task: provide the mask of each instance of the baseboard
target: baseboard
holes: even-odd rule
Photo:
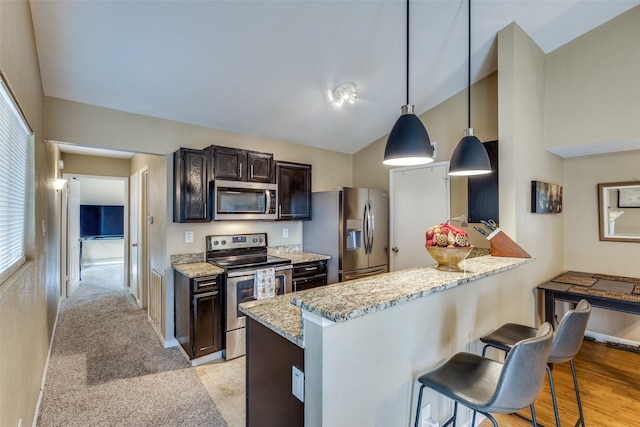
[[[166,340],[164,342],[164,348],[170,348],[178,346],[179,343],[178,342],[175,338],[170,338],[172,339]]]
[[[585,337],[590,338],[598,342],[608,343],[606,342],[621,344],[634,347],[640,347],[640,342],[635,341],[617,337],[605,334],[589,331],[587,330],[585,333]]]
[[[57,327],[57,323],[59,316],[59,310],[62,299],[61,296],[57,305],[56,314],[47,356],[43,372],[41,386],[39,392],[34,415],[32,423],[32,427],[36,427],[43,395],[48,370],[48,366],[50,361],[51,353]]]
[[[83,260],[82,263],[83,267],[88,267],[102,265],[119,264],[124,263],[124,258],[103,258],[105,259],[101,259]]]

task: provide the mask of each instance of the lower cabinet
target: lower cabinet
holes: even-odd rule
[[[222,337],[222,326],[223,318],[221,288],[222,276],[214,276],[194,278],[189,278],[176,270],[174,276],[175,294],[175,337],[189,357],[193,359],[222,350],[223,346]]]
[[[319,261],[315,261],[297,264],[293,266],[292,278],[293,290],[295,292],[326,285],[327,283],[327,260],[321,260]]]
[[[304,350],[263,325],[247,316],[246,393],[246,426],[251,427],[285,426],[289,427],[304,426],[304,403],[297,399],[292,393],[292,367],[295,366],[304,372]]]

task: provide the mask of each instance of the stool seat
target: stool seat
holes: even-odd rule
[[[519,341],[536,336],[537,330],[536,328],[526,326],[514,323],[508,323],[503,325],[494,331],[480,338],[481,341],[486,344],[506,352],[509,352],[514,345]]]

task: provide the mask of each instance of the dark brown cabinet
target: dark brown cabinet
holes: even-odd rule
[[[182,148],[174,153],[174,222],[208,222],[207,202],[208,196],[208,161],[209,154],[204,150],[198,150]]]
[[[276,179],[278,187],[278,219],[283,220],[307,220],[311,219],[311,190],[312,170],[311,165],[289,162],[275,161]]]
[[[246,370],[246,423],[247,427],[285,426],[289,427],[304,426],[304,403],[297,399],[292,393],[292,366],[304,372],[304,350],[251,318],[247,317],[247,343]]]
[[[319,260],[321,261],[316,261],[294,264],[292,274],[292,283],[294,292],[310,289],[326,285],[327,283],[327,260]]]
[[[213,161],[213,166],[212,171],[214,179],[243,181],[252,182],[264,182],[269,183],[273,182],[273,154],[225,147],[213,146],[210,149],[212,153]]]
[[[192,359],[222,350],[223,346],[222,339],[222,317],[221,276],[214,276],[195,278],[190,278],[175,270],[174,277],[175,293],[174,291],[175,336],[187,355]]]

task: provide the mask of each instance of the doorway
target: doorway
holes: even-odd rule
[[[123,290],[128,288],[128,280],[124,272],[128,270],[127,244],[128,240],[128,178],[67,174],[63,174],[68,183],[63,193],[63,210],[62,214],[63,230],[62,240],[64,265],[60,266],[65,278],[62,294],[68,298],[82,283],[97,282],[100,286],[115,290]]]

